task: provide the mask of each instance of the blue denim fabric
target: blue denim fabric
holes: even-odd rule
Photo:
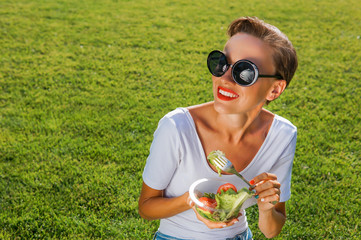
[[[252,236],[253,237],[251,230],[248,227],[248,229],[240,234],[239,234],[232,238],[228,238],[225,240],[253,240]]]
[[[225,240],[252,240],[252,233],[250,229],[248,228],[247,230],[239,234],[232,238],[228,238]],[[185,240],[187,239],[182,239],[174,237],[167,235],[164,234],[158,231],[158,232],[155,233],[153,240]]]
[[[182,239],[174,237],[167,235],[164,234],[158,231],[157,231],[154,236],[153,239],[154,240],[184,240],[186,239]]]

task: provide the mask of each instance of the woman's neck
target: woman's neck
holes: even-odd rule
[[[216,126],[220,126],[217,130],[225,137],[230,141],[234,142],[241,141],[243,137],[247,134],[251,134],[255,131],[260,129],[261,120],[260,122],[262,112],[263,110],[261,105],[260,107],[251,111],[243,113],[238,113],[230,114],[220,113],[214,110]]]

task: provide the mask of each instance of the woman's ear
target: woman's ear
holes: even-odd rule
[[[285,89],[287,84],[286,81],[287,80],[276,80],[273,84],[266,98],[268,101],[272,101],[278,98],[282,93]]]

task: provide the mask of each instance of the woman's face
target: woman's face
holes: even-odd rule
[[[231,69],[230,67],[223,76],[219,77],[212,76],[213,84],[213,91],[216,110],[221,113],[245,113],[261,107],[266,101],[269,94],[272,90],[272,85],[276,80],[272,78],[259,78],[253,85],[246,87],[241,86],[234,82],[231,75]],[[271,75],[275,74],[275,69],[272,56],[272,49],[261,40],[251,35],[244,33],[238,33],[230,38],[227,42],[223,51],[227,57],[228,64],[233,64],[239,60],[244,59],[252,61],[258,68],[260,74],[266,74]]]

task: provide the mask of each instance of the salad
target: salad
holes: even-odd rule
[[[220,150],[214,150],[216,151],[212,151],[207,157],[207,158],[211,165],[213,165],[216,169],[220,177],[222,176],[221,172],[223,171],[213,162],[214,160],[215,159],[219,157],[225,156],[225,154]]]
[[[204,207],[196,206],[197,212],[203,217],[209,220],[217,222],[226,222],[238,217],[239,213],[241,209],[242,205],[246,200],[254,195],[254,193],[246,188],[243,188],[237,191],[236,187],[232,183],[227,183],[222,185],[218,188],[217,193],[204,193],[198,200],[204,204]]]

